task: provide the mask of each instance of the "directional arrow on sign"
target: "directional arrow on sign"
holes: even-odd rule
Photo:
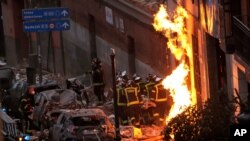
[[[66,22],[64,22],[62,26],[66,29],[68,29],[66,28],[70,25]]]
[[[53,7],[51,8],[46,8],[24,9],[22,11],[22,16],[23,20],[27,20],[44,19],[53,19],[68,18],[70,13],[68,8],[60,7]]]
[[[61,15],[65,16],[64,17],[68,15],[68,12],[65,10],[64,9],[61,13]]]
[[[62,31],[69,30],[70,28],[70,21],[68,20],[59,20],[55,21],[39,21],[23,22],[23,30],[26,32],[37,32],[54,31]]]

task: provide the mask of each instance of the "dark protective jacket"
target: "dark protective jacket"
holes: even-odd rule
[[[150,82],[145,85],[145,86],[147,94],[147,97],[151,100],[155,100],[156,96],[156,90],[155,83],[154,82]]]
[[[127,106],[136,105],[134,104],[139,104],[140,102],[139,103],[138,92],[137,87],[128,87],[124,89],[127,100]]]
[[[165,89],[164,88],[162,84],[160,83],[159,83],[155,85],[156,93],[155,101],[158,102],[168,101],[167,100],[167,98],[169,94],[167,90]]]
[[[93,82],[94,86],[104,86],[103,72],[101,68],[95,68],[92,72],[93,78]]]
[[[118,106],[126,106],[127,104],[127,100],[124,89],[123,87],[117,87],[117,102]]]

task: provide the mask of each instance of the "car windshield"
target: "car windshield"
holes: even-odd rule
[[[98,119],[94,117],[84,116],[80,116],[76,117],[73,117],[70,119],[74,125],[75,126],[100,126],[98,125],[102,124],[103,119],[102,121],[102,119]]]

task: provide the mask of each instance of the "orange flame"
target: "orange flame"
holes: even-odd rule
[[[196,100],[191,100],[197,98],[192,95],[187,85],[187,77],[189,73],[190,67],[185,62],[185,57],[187,56],[192,65],[192,52],[192,46],[190,45],[188,35],[185,26],[185,20],[188,16],[187,11],[182,7],[178,5],[174,14],[171,19],[168,14],[165,6],[161,5],[158,12],[154,16],[154,21],[153,25],[156,31],[162,31],[165,36],[168,39],[167,46],[174,55],[177,60],[181,62],[173,72],[163,80],[162,84],[164,85],[164,88],[169,90],[174,102],[170,110],[169,116],[165,119],[167,124],[172,118],[181,113],[188,107],[192,105],[192,104],[196,104]],[[192,90],[194,89],[192,86]]]

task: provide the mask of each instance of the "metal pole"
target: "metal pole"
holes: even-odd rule
[[[115,122],[115,128],[116,134],[115,141],[119,141],[121,140],[120,133],[119,124],[118,113],[117,98],[116,84],[115,77],[115,70],[116,72],[115,65],[115,53],[114,49],[111,49],[111,51],[112,51],[110,56],[111,60],[112,72],[112,77],[113,91],[114,99],[113,97],[114,106]]]
[[[66,67],[65,56],[64,45],[63,38],[63,34],[60,30],[60,41],[61,49],[62,57],[63,69],[63,73],[65,77],[66,74]]]
[[[39,82],[41,85],[42,81],[42,60],[41,53],[40,38],[40,33],[37,33],[37,52],[38,66],[39,72],[38,70],[39,74]]]

